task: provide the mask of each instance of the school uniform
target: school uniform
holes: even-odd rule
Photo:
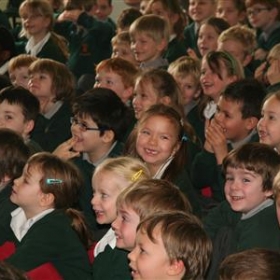
[[[38,143],[44,151],[52,152],[56,147],[70,138],[71,138],[71,126],[70,119],[72,116],[72,112],[70,104],[66,102],[57,101],[55,105],[51,110],[51,111],[45,114],[44,115],[40,113],[36,120],[34,128],[31,133],[31,139]]]
[[[111,57],[112,48],[111,45],[111,39],[115,34],[113,29],[109,23],[96,20],[95,18],[84,12],[77,18],[77,24],[70,22],[56,22],[55,27],[55,31],[66,38],[69,43],[69,48],[70,56],[68,62],[69,68],[78,80],[83,74],[95,74],[95,66],[101,61]]]
[[[90,279],[90,267],[87,253],[80,240],[77,234],[72,228],[70,220],[64,212],[59,210],[53,210],[48,213],[31,225],[23,237],[20,237],[21,231],[17,226],[23,222],[21,220],[24,213],[21,208],[18,208],[9,215],[9,224],[6,225],[9,239],[6,241],[11,241],[15,243],[16,248],[15,253],[6,259],[4,260],[8,263],[26,272],[31,270],[45,263],[51,263],[57,270],[65,280]]]
[[[167,59],[166,59],[162,57],[159,57],[154,60],[146,62],[141,62],[139,66],[141,70],[158,69],[158,68],[167,69],[168,67],[168,63]]]
[[[176,37],[173,38],[173,39],[169,41],[167,49],[164,54],[163,57],[167,60],[169,64],[179,58],[187,55],[186,48],[184,43],[183,40],[180,40]]]
[[[29,150],[30,155],[32,155],[39,152],[42,152],[43,150],[38,143],[37,144],[34,140],[30,139],[27,139],[27,141],[25,141],[25,143],[27,146]]]
[[[186,50],[190,49],[189,48],[194,50],[198,57],[202,57],[201,56],[199,52],[197,44],[198,34],[198,27],[196,23],[194,22],[192,22],[192,23],[186,26],[184,30],[184,41]]]

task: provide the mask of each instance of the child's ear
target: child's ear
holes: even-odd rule
[[[106,130],[105,132],[104,130],[104,134],[101,137],[104,143],[111,143],[113,142],[115,137],[115,132],[114,134],[113,130]]]
[[[252,61],[253,57],[251,54],[247,54],[245,57],[245,58],[242,63],[242,66],[245,67],[246,66]]]
[[[160,103],[161,103],[168,106],[171,104],[171,100],[169,96],[165,96],[160,98]]]
[[[122,95],[123,97],[122,99],[128,100],[132,97],[134,89],[133,87],[129,87],[124,90]]]
[[[157,45],[157,50],[160,52],[164,51],[166,49],[167,45],[167,43],[165,39],[162,39]]]
[[[167,274],[170,276],[176,276],[181,275],[181,277],[185,276],[184,275],[186,270],[184,264],[182,260],[173,260],[169,266],[168,269]],[[183,278],[181,278],[179,278],[181,279]]]
[[[41,193],[40,196],[40,205],[43,207],[48,207],[53,206],[54,202],[54,195],[51,193]]]
[[[24,133],[24,138],[28,136],[33,129],[34,127],[34,120],[28,120],[30,121],[26,121],[24,124],[23,135]]]
[[[246,120],[246,129],[249,131],[254,130],[252,129],[256,128],[258,122],[258,118],[254,117],[248,117]]]
[[[273,195],[273,190],[265,190],[264,193],[266,198],[272,197]]]

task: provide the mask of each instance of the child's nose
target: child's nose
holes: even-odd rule
[[[128,259],[132,262],[135,261],[135,247],[128,255]]]

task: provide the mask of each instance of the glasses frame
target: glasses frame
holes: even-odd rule
[[[248,9],[246,12],[247,16],[256,15],[260,14],[261,12],[267,10],[267,11],[271,10],[271,9],[267,7],[262,7],[264,8],[260,8]]]
[[[87,126],[81,122],[79,122],[77,118],[73,117],[71,117],[70,120],[71,125],[78,125],[81,131],[85,132],[88,131],[99,131],[101,132],[106,130],[108,129],[96,128],[92,128]]]

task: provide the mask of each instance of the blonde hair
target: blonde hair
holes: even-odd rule
[[[275,59],[279,59],[280,55],[280,43],[279,43],[275,45],[274,45],[269,52],[268,55],[267,60],[268,58],[268,60],[272,58]]]
[[[253,30],[246,26],[236,25],[237,26],[233,26],[226,30],[221,33],[218,39],[218,42],[224,42],[228,40],[231,40],[236,41],[241,43],[243,47],[246,54],[253,54],[254,51],[257,45],[255,32]]]
[[[166,44],[168,44],[170,35],[168,22],[166,20],[159,16],[151,14],[152,15],[144,15],[135,20],[130,27],[129,32],[130,36],[133,38],[136,34],[140,34],[143,33],[154,40],[156,43],[160,43],[162,40],[166,41]]]
[[[120,156],[121,157],[111,158],[106,159],[99,165],[98,165],[93,175],[93,177],[94,177],[103,172],[106,172],[113,173],[125,179],[126,180],[128,185],[129,185],[137,181],[138,181],[150,178],[150,173],[146,166],[145,166],[143,162],[138,159],[130,157],[126,157]],[[116,186],[120,189],[123,189],[128,186]]]
[[[15,69],[23,67],[29,67],[32,63],[38,59],[37,57],[26,54],[21,54],[11,59],[10,60],[8,64],[8,72],[14,71]]]

